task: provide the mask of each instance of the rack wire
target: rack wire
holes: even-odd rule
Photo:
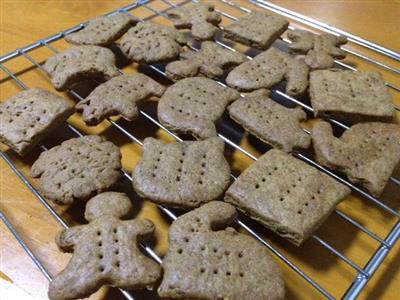
[[[385,258],[400,236],[399,212],[385,204],[382,200],[375,197],[328,169],[320,165],[303,153],[295,152],[294,156],[310,164],[345,184],[375,205],[397,219],[396,223],[385,237],[381,237],[352,218],[342,211],[336,208],[335,213],[347,222],[380,244],[365,266],[360,266],[343,254],[317,235],[313,235],[313,239],[333,254],[346,263],[355,270],[356,274],[352,283],[343,296],[344,299],[353,299],[357,297]],[[51,44],[71,33],[82,29],[87,23],[83,23],[54,35],[43,39],[25,47],[16,50],[0,57],[0,68],[22,89],[29,88],[14,73],[4,66],[5,62],[21,56],[27,59],[38,69],[43,70],[41,65],[27,53],[38,48],[46,48],[55,53],[59,51]],[[333,295],[292,262],[271,243],[255,230],[251,228],[250,224],[245,216],[240,215],[236,221],[239,226],[250,234],[325,297],[329,299],[336,299]],[[107,14],[112,15],[120,13],[131,13],[139,7],[145,8],[152,13],[145,21],[156,17],[168,18],[166,12],[174,7],[184,5],[190,2],[197,2],[187,0],[176,4],[168,0],[158,0],[169,6],[165,10],[159,11],[150,6],[153,0],[142,0]],[[16,166],[6,153],[0,152],[2,158],[38,199],[41,203],[64,228],[68,228],[68,225]],[[0,211],[0,217],[24,249],[47,279],[52,280],[50,275],[3,213]],[[350,34],[346,34],[350,41],[374,50],[398,61],[398,53]],[[288,17],[296,16],[296,20],[309,25],[314,23],[309,20],[305,21],[294,13],[263,0],[251,0],[249,1],[260,7]],[[110,119],[106,119],[112,126],[135,143],[142,145],[142,141],[131,133],[129,129]],[[140,115],[180,142],[181,138],[166,128],[147,112],[140,110]],[[256,161],[256,157],[223,134],[217,134],[229,146]],[[398,69],[381,63],[347,48],[347,52],[387,70],[398,73]],[[285,98],[294,104],[299,105],[309,113],[314,111],[311,107],[277,89],[272,94]],[[228,0],[218,0],[222,3],[228,5],[242,13],[250,13],[249,9]],[[142,244],[140,245],[156,262],[161,263],[161,259],[148,245]],[[173,211],[159,205],[160,210],[172,220],[176,220],[177,216]],[[159,75],[166,77],[162,67],[157,64],[148,66]],[[348,126],[334,119],[326,118],[335,126],[347,130]],[[215,41],[223,47],[233,51],[238,51],[225,43],[221,38]],[[76,136],[82,136],[81,132],[71,124],[66,124]],[[342,62],[336,61],[337,66],[356,71],[355,68]],[[73,90],[68,90],[70,94],[79,101],[83,99],[79,93]],[[237,18],[224,11],[218,11],[227,19],[236,20]],[[400,181],[392,176],[391,185],[400,186]],[[394,84],[387,82],[387,86],[398,92],[400,89]],[[195,43],[189,43],[188,47],[195,51],[199,50]],[[130,293],[120,290],[127,299],[134,299]],[[126,171],[122,170],[125,178],[132,182],[131,177]],[[329,32],[339,33],[331,27]],[[41,150],[47,150],[45,146],[41,145]],[[291,42],[286,39],[281,40],[286,43]],[[223,81],[219,81],[220,85],[225,85]],[[289,28],[296,28],[292,23]],[[231,175],[234,181],[235,176]]]

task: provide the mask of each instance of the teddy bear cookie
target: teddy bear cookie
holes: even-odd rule
[[[121,220],[122,217],[128,214],[132,207],[130,200],[125,194],[113,192],[105,192],[94,197],[86,204],[85,217],[90,223],[62,230],[56,237],[56,243],[62,251],[74,253],[67,266],[63,271],[54,277],[49,286],[48,296],[50,300],[62,300],[84,298],[95,292],[104,285],[108,285],[129,290],[151,288],[161,275],[161,269],[158,264],[141,253],[138,247],[138,242],[151,236],[154,231],[154,224],[148,220]]]

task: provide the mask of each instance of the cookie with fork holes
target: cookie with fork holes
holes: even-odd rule
[[[318,162],[331,168],[336,169],[346,174],[352,182],[360,184],[364,186],[375,196],[380,196],[395,168],[400,163],[400,126],[396,124],[391,124],[375,122],[355,124],[343,133],[341,137],[337,138],[333,135],[332,128],[329,123],[321,121],[315,124],[312,131],[312,137],[314,148]]]
[[[144,150],[142,158],[136,166],[132,175],[134,189],[141,196],[158,204],[165,205],[171,207],[187,209],[197,207],[205,203],[219,198],[224,193],[230,182],[230,167],[224,156],[224,142],[220,139],[216,137],[201,141],[190,141],[176,142],[167,144],[152,138],[145,138],[143,148]]]
[[[213,42],[206,41],[201,44],[201,49],[197,52],[190,50],[185,51],[180,54],[180,60],[178,61],[172,62],[167,65],[165,70],[167,77],[173,80],[178,80],[187,77],[192,77],[202,75],[211,78],[217,78],[222,76],[225,71],[246,61],[247,59],[245,55],[239,52],[235,52],[224,48]]]
[[[96,125],[105,119],[111,116],[120,114],[124,118],[130,121],[135,120],[138,116],[138,108],[137,104],[141,101],[153,96],[160,96],[164,93],[165,87],[146,75],[138,73],[126,75],[121,75],[110,80],[100,85],[90,93],[90,95],[76,105],[77,110],[83,111],[82,117],[86,124],[91,125]]]
[[[299,122],[306,119],[306,114],[300,107],[292,108],[288,108],[280,104],[269,98],[269,91],[262,89],[250,93],[232,103],[228,108],[230,117],[245,128],[249,132],[270,145],[286,152],[290,152],[294,149],[301,148],[308,148],[311,141],[310,136],[304,131]]]
[[[190,3],[170,10],[167,14],[174,24],[175,27],[179,29],[191,29],[191,34],[195,39],[204,40],[209,40],[213,39],[216,34],[218,30],[217,26],[221,21],[221,17],[219,13],[214,10],[214,5],[211,3]]]
[[[225,200],[235,206],[253,219],[261,223],[276,233],[299,247],[325,220],[335,208],[338,203],[350,193],[350,189],[322,172],[284,152],[276,149],[268,151],[242,173],[226,192]]]
[[[88,45],[107,46],[111,44],[121,37],[129,28],[137,24],[139,20],[133,16],[126,13],[120,13],[110,16],[101,16],[93,19],[89,21],[85,27],[77,32],[67,35],[65,38],[66,41],[72,44],[79,45]]]
[[[228,75],[225,82],[231,87],[243,91],[249,91],[262,88],[268,88],[285,80],[287,81],[286,88],[286,93],[291,96],[300,96],[306,93],[308,85],[309,68],[305,63],[296,59],[290,55],[274,48],[272,48],[255,56],[253,60],[248,61],[234,68]]]
[[[233,89],[222,86],[213,80],[202,77],[193,77],[180,80],[168,88],[161,98],[158,105],[158,117],[160,122],[167,128],[180,133],[187,133],[191,134],[198,139],[205,139],[217,135],[216,129],[214,123],[220,118],[228,104],[239,97],[239,93]]]
[[[155,262],[143,254],[139,248],[138,243],[152,236],[155,228],[153,223],[147,219],[121,220],[121,218],[127,215],[132,207],[131,201],[125,194],[113,192],[105,192],[94,197],[88,201],[85,211],[85,218],[90,223],[61,230],[56,237],[56,243],[63,252],[73,252],[72,257],[65,269],[55,276],[49,285],[48,296],[50,300],[76,299],[85,298],[94,293],[104,285],[108,285],[122,289],[135,290],[147,288],[152,288],[161,277],[161,267]]]
[[[26,154],[66,120],[74,111],[72,105],[65,99],[57,95],[45,90],[37,88],[33,88],[21,92],[13,96],[4,102],[0,104],[0,141],[10,147],[21,156]]]
[[[40,178],[40,185],[39,189],[45,197],[60,204],[71,204],[75,200],[86,200],[96,194],[107,190],[114,186],[119,180],[121,176],[121,154],[119,148],[111,142],[99,136],[92,135],[69,139],[61,144],[41,153],[39,157],[32,166],[30,173],[32,178]]]
[[[53,85],[57,90],[65,90],[84,80],[91,79],[99,81],[106,81],[120,74],[118,68],[115,66],[116,60],[115,56],[111,50],[102,47],[89,45],[85,45],[83,46],[75,46],[55,55],[47,60],[43,67],[50,77]]]
[[[172,223],[169,232],[169,249],[163,260],[164,274],[158,293],[162,298],[175,299],[223,299],[242,300],[265,299],[284,299],[285,291],[281,270],[265,247],[249,236],[238,232],[233,227],[228,227],[236,217],[236,211],[234,207],[224,202],[213,201],[181,216]]]

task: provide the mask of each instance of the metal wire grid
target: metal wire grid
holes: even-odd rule
[[[369,280],[400,236],[400,225],[399,220],[384,240],[341,211],[335,210],[338,215],[373,239],[380,243],[378,248],[365,267],[361,267],[320,238],[314,234],[313,238],[331,252],[356,270],[357,275],[353,283],[343,297],[347,299],[355,298]],[[0,68],[10,76],[22,89],[27,89],[26,85],[1,63],[16,57],[22,55],[38,68],[42,69],[41,65],[26,53],[40,47],[46,47],[55,53],[59,52],[50,43],[82,28],[86,24],[81,24],[72,28],[28,46],[0,57]],[[270,250],[323,295],[330,299],[335,299],[332,295],[306,274],[263,238],[248,226],[246,218],[240,216],[235,222]],[[350,187],[395,217],[399,218],[400,214],[376,198],[325,168],[319,165],[305,155],[295,152],[295,156],[311,164]],[[1,152],[2,157],[19,177],[64,228],[68,228],[67,224],[31,184],[28,180],[16,167],[6,154]],[[168,9],[161,12],[154,9],[148,5],[152,0],[144,0],[119,9],[109,14],[127,13],[138,7],[144,7],[155,13],[146,19],[151,19],[157,16],[167,17],[164,13],[177,5],[167,0],[160,0],[169,5]],[[18,233],[13,227],[4,214],[0,212],[0,216],[10,230],[46,277],[51,280],[50,275],[29,248]],[[134,142],[142,146],[142,142],[125,128],[112,120],[108,119],[112,126],[116,128]],[[178,136],[166,129],[153,117],[141,110],[140,114],[151,122],[164,130],[177,140],[181,140]],[[235,149],[240,151],[254,160],[258,159],[223,135],[218,133],[218,136]],[[312,112],[312,108],[278,90],[274,92]],[[161,260],[150,247],[141,244],[145,251],[160,264]],[[248,9],[237,5],[227,0],[219,0],[243,12],[249,13]],[[177,217],[171,210],[158,206],[162,211],[173,220]],[[165,73],[159,66],[148,66],[153,70],[165,77]],[[347,126],[335,120],[329,119],[334,125],[347,129]],[[69,124],[67,126],[78,136],[82,135],[76,128]],[[79,100],[83,99],[76,91],[68,90],[71,94]],[[222,15],[235,21],[236,18],[224,12],[219,11]],[[220,41],[215,41],[220,45],[231,50],[237,51]],[[265,1],[251,1],[264,8]],[[129,299],[133,299],[132,295],[125,291],[120,291]],[[122,170],[123,174],[128,180],[132,180],[130,176],[126,171]],[[392,183],[399,185],[399,180],[391,177]],[[340,62],[341,67],[354,68]],[[393,86],[395,91],[399,89],[388,82],[388,87]],[[184,1],[178,5],[186,4],[191,1]],[[198,51],[196,47],[189,45],[193,50]],[[42,144],[41,149],[47,150]]]

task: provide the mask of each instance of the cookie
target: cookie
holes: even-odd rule
[[[169,249],[163,260],[164,274],[162,282],[157,292],[162,298],[175,299],[208,299],[212,300],[221,299],[241,300],[266,299],[284,299],[285,289],[281,270],[265,248],[253,238],[238,232],[230,226],[236,216],[236,209],[227,203],[214,201],[181,216],[172,223],[169,232]]]
[[[327,33],[317,34],[304,30],[295,29],[288,32],[288,37],[292,42],[289,47],[289,50],[293,53],[305,55],[305,63],[312,69],[326,69],[334,66],[334,59],[344,59],[347,53],[340,49],[340,46],[347,43],[347,38],[343,36],[335,36]]]
[[[142,22],[132,28],[126,33],[122,37],[120,41],[120,48],[126,57],[136,62],[150,64],[170,61],[175,59],[178,57],[181,50],[181,46],[185,44],[187,40],[184,34],[173,28],[166,26],[150,22]]]
[[[119,13],[112,16],[101,16],[93,19],[81,30],[77,32],[70,34],[65,37],[65,40],[70,43],[77,45],[90,45],[107,46],[111,44],[118,39],[132,26],[133,26],[140,21],[133,16],[126,13]]]
[[[346,130],[340,138],[336,138],[333,134],[330,124],[325,122],[319,122],[313,126],[312,134],[313,144],[318,162],[323,165],[344,172],[352,182],[360,184],[364,186],[375,196],[380,196],[396,166],[400,161],[400,126],[395,124],[388,124],[375,122],[369,123],[359,123]]]
[[[310,92],[311,102],[315,116],[322,116],[327,113],[335,117],[345,119],[349,123],[356,123],[362,121],[392,121],[395,114],[391,96],[380,74],[373,72],[365,72],[361,71],[357,72],[334,69],[318,70],[310,73]]]
[[[147,198],[156,203],[171,207],[187,209],[197,207],[204,203],[217,199],[224,193],[230,182],[230,168],[224,156],[224,142],[218,138],[214,137],[203,141],[188,141],[165,144],[153,138],[145,138],[143,147],[144,151],[142,158],[136,166],[132,176],[134,190],[142,197]]]
[[[258,12],[254,11],[242,17],[233,23],[224,28],[224,37],[256,48],[266,49],[270,47],[274,42],[283,33],[287,30],[289,23],[284,17],[275,14],[264,12]]]
[[[309,70],[307,65],[303,62],[298,60],[286,53],[273,48],[268,50],[257,55],[253,60],[243,63],[232,70],[228,75],[226,79],[227,84],[232,87],[244,91],[249,91],[262,88],[269,88],[285,79],[287,81],[286,88],[286,94],[293,96],[298,96],[304,94],[308,86],[308,76]]]
[[[56,237],[56,243],[60,249],[66,252],[73,252],[72,257],[65,269],[55,276],[49,285],[48,296],[50,300],[76,299],[85,298],[94,293],[103,285],[107,285],[130,290],[148,288],[152,287],[161,276],[161,269],[158,264],[140,252],[138,245],[139,241],[151,237],[154,231],[154,224],[148,220],[120,220],[127,215],[132,207],[131,201],[124,193],[106,192],[91,198],[86,205],[85,217],[90,223],[61,230]]]
[[[74,46],[61,53],[59,53],[47,60],[43,67],[50,77],[53,85],[58,90],[65,90],[77,83],[86,79],[94,79],[97,81],[106,81],[120,74],[118,68],[115,66],[116,60],[115,56],[111,50],[97,46]]]
[[[335,208],[338,203],[351,192],[349,188],[336,181],[327,175],[288,154],[276,149],[272,149],[263,155],[242,173],[226,192],[225,201],[234,204],[237,208],[294,244],[298,246],[306,240],[324,221]]]
[[[137,103],[152,96],[161,96],[165,90],[164,86],[160,84],[151,78],[143,74],[137,73],[134,74],[117,76],[100,85],[85,99],[80,102],[76,105],[76,109],[83,111],[83,119],[87,125],[96,125],[108,117],[120,114],[126,119],[131,121],[137,118],[138,114],[138,110]]]
[[[222,76],[224,72],[232,67],[240,64],[246,61],[247,59],[245,55],[239,52],[235,52],[224,48],[213,42],[206,41],[201,44],[201,49],[197,52],[190,50],[181,53],[180,56],[181,60],[179,61],[172,62],[167,65],[165,70],[167,77],[173,80],[178,80],[187,77],[192,77],[202,75],[211,78],[217,78]]]
[[[31,177],[40,178],[40,190],[45,197],[61,204],[70,204],[75,200],[85,200],[93,196],[93,194],[102,192],[112,187],[120,179],[121,155],[119,148],[111,142],[107,141],[102,137],[92,135],[75,138],[65,141],[60,145],[43,152],[31,167]]]
[[[22,156],[27,153],[67,119],[73,113],[73,109],[67,100],[57,95],[42,89],[36,88],[23,91],[13,96],[4,102],[0,104],[0,142],[4,143]]]
[[[175,27],[179,29],[191,29],[191,34],[195,39],[204,40],[208,40],[213,39],[218,30],[217,25],[221,22],[221,18],[220,14],[214,11],[214,5],[210,3],[189,3],[189,4],[172,9],[167,14],[174,24]]]
[[[203,139],[215,136],[217,134],[214,122],[218,120],[223,113],[228,104],[239,97],[239,93],[231,88],[222,86],[210,79],[201,77],[194,77],[180,80],[168,88],[160,100],[158,106],[158,119],[166,128],[182,133],[190,133],[198,139]]]
[[[308,134],[300,127],[300,121],[306,120],[306,113],[299,107],[293,109],[287,108],[279,104],[268,97],[270,91],[264,90],[258,90],[248,94],[244,97],[237,100],[228,107],[230,117],[245,128],[249,132],[259,138],[263,141],[279,149],[290,152],[295,148],[308,148],[311,140]]]

